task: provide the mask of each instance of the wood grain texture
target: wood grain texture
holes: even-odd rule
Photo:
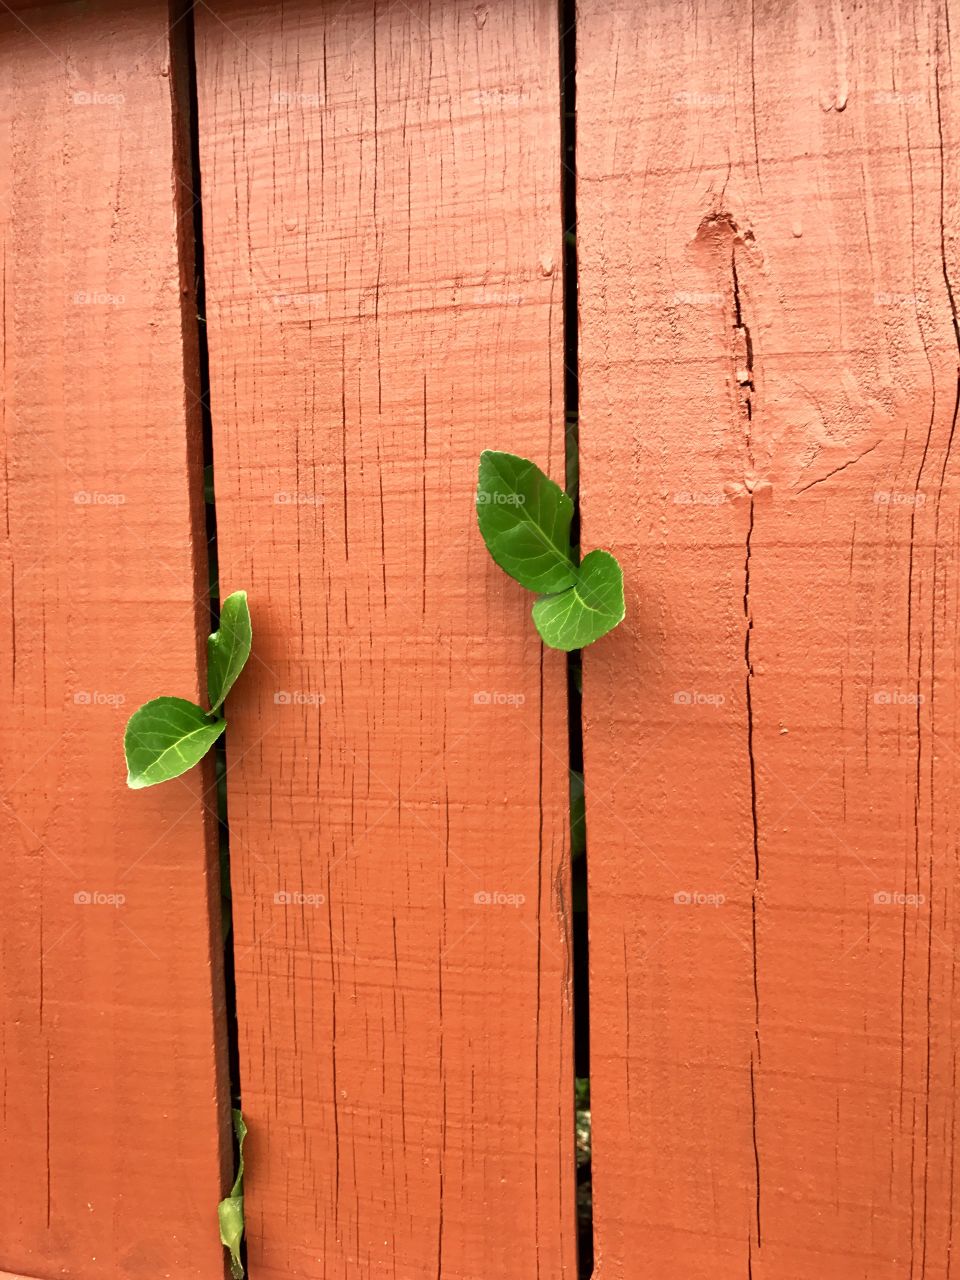
[[[32,13],[29,28],[11,16],[0,17],[0,232],[3,248],[3,381],[0,543],[0,821],[3,855],[0,859],[0,1267],[30,1276],[211,1278],[223,1273],[214,1209],[222,1184],[221,1137],[228,1095],[219,1071],[220,993],[208,897],[219,897],[197,774],[153,791],[134,793],[126,789],[121,732],[131,709],[159,691],[198,697],[198,633],[204,564],[194,369],[184,370],[185,341],[194,351],[188,266],[179,248],[179,212],[186,209],[171,93],[167,5],[95,1],[79,16],[72,5]]]
[[[580,0],[578,201],[582,320],[582,469],[585,545],[610,545],[627,567],[629,623],[585,656],[586,767],[590,869],[594,1194],[601,1280],[634,1275],[637,1257],[651,1276],[896,1280],[950,1276],[956,1195],[957,706],[957,391],[958,110],[950,32],[959,16],[928,4],[669,5]]]
[[[557,14],[546,0],[496,4],[285,3],[281,9],[229,0],[198,11],[198,63],[211,373],[222,584],[250,589],[257,659],[232,698],[228,743],[242,1096],[249,1126],[247,1208],[252,1275],[269,1277],[550,1278],[573,1275],[573,1128],[566,857],[566,737],[563,657],[541,653],[525,593],[492,565],[476,530],[473,501],[480,448],[518,449],[563,474]]]

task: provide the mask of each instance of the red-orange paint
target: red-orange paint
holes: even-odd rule
[[[28,28],[11,15],[0,18],[3,114],[0,129],[4,383],[0,527],[0,831],[0,935],[0,1267],[29,1276],[215,1278],[223,1263],[215,1226],[227,1092],[218,1063],[219,969],[210,901],[219,901],[215,855],[200,805],[201,774],[149,792],[127,791],[122,746],[123,722],[134,707],[161,690],[199,696],[197,630],[205,609],[194,369],[185,370],[185,350],[196,350],[189,300],[191,277],[178,237],[183,171],[173,125],[167,5],[95,1],[79,16],[69,4],[30,12]]]
[[[863,10],[818,3],[789,7],[698,5],[692,10],[581,0],[579,37],[579,234],[582,322],[582,468],[585,545],[610,545],[627,570],[629,622],[585,655],[585,697],[591,929],[594,1188],[600,1280],[633,1272],[698,1280],[889,1280],[950,1275],[955,1190],[957,833],[955,692],[958,522],[955,453],[958,342],[946,280],[956,292],[956,94],[944,11],[929,5]]]
[[[563,656],[541,653],[525,593],[489,562],[472,507],[481,448],[517,448],[563,475],[557,12],[543,0],[515,4],[285,5],[281,24],[270,9],[236,0],[198,14],[201,141],[221,580],[250,589],[257,655],[231,701],[228,748],[242,1088],[249,1127],[247,1205],[251,1273],[259,1280],[305,1276],[573,1277],[573,1095],[567,911],[567,747]],[[477,902],[478,893],[523,898],[519,904]]]

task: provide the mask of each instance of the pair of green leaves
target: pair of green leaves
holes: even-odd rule
[[[207,643],[209,712],[184,698],[160,697],[143,704],[130,718],[125,729],[124,746],[128,772],[127,783],[132,790],[148,787],[179,776],[197,764],[224,731],[227,723],[218,712],[249,657],[252,643],[252,630],[246,592],[232,593],[222,604],[219,630],[210,635]]]
[[[231,1253],[231,1274],[234,1280],[243,1280],[244,1270],[240,1255],[240,1250],[244,1229],[244,1201],[243,1190],[244,1168],[243,1146],[247,1130],[241,1111],[235,1108],[232,1113],[238,1148],[238,1170],[230,1195],[218,1203],[218,1216],[221,1242]]]
[[[552,648],[569,651],[586,646],[615,628],[625,617],[622,569],[613,555],[603,550],[590,551],[578,564],[571,540],[573,501],[532,462],[511,454],[487,450],[481,453],[477,497],[478,522],[482,536],[494,560],[521,585],[541,594],[532,610],[534,622],[543,641]]]

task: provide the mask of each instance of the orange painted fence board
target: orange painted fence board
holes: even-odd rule
[[[182,313],[178,210],[185,204],[173,127],[167,5],[95,1],[79,19],[72,5],[33,11],[27,26],[11,15],[0,17],[0,217],[3,245],[3,385],[0,544],[0,824],[4,857],[0,858],[0,1268],[29,1276],[213,1278],[223,1271],[215,1224],[227,1090],[218,1055],[219,989],[209,898],[219,895],[198,773],[158,790],[134,793],[126,789],[121,733],[129,710],[159,691],[197,697],[203,554],[193,372],[185,385],[184,351],[197,343]]]
[[[485,445],[527,452],[563,476],[557,12],[547,0],[497,4],[286,3],[282,10],[231,0],[197,12],[201,150],[221,584],[250,590],[257,656],[232,701],[227,743],[242,1096],[249,1125],[247,1207],[251,1275],[269,1277],[557,1277],[574,1275],[573,1095],[568,907],[565,670],[561,655],[541,652],[525,594],[492,564],[476,530],[473,503],[478,455]]]
[[[931,5],[692,6],[581,0],[578,47],[582,483],[585,545],[606,544],[625,561],[629,623],[585,655],[585,736],[590,872],[593,1177],[600,1280],[643,1274],[765,1280],[944,1279],[950,1275],[955,1213],[957,866],[957,452],[957,107],[946,11]]]

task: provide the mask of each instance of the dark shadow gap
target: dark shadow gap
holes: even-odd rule
[[[573,979],[577,1238],[578,1277],[587,1280],[594,1268],[590,1114],[589,991],[587,848],[584,798],[581,652],[568,654],[568,745],[569,749]],[[579,547],[579,392],[578,369],[578,275],[576,185],[576,0],[559,0],[561,112],[561,198],[563,229],[564,379],[566,487],[575,505],[571,535],[573,544]]]
[[[181,220],[180,239],[186,243],[185,260],[193,263],[193,279],[185,290],[187,303],[196,307],[185,328],[185,337],[196,334],[196,349],[186,366],[196,377],[200,403],[193,410],[200,418],[201,457],[194,464],[202,469],[202,517],[205,532],[207,580],[199,584],[198,596],[205,590],[210,608],[204,608],[197,622],[213,631],[219,627],[220,591],[208,345],[206,327],[206,303],[194,11],[193,0],[171,0],[171,73],[175,78],[175,97],[180,113],[181,157],[178,199]],[[220,890],[220,910],[224,1009],[231,1108],[241,1108],[241,1099],[231,886],[230,847],[227,799],[227,741],[230,731],[225,731],[214,746],[212,771],[205,775],[204,807],[215,818]],[[227,1190],[211,1189],[211,1229],[216,1231],[216,1200]],[[232,1182],[238,1155],[235,1136],[228,1185]]]

